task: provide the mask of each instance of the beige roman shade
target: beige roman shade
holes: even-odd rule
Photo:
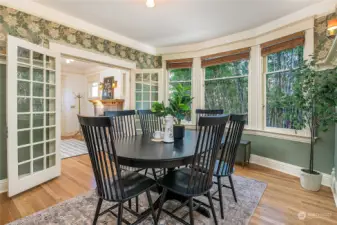
[[[278,39],[266,42],[262,44],[261,45],[261,55],[264,56],[281,51],[294,48],[298,46],[303,46],[305,41],[305,31],[301,31],[303,32],[299,32],[286,36],[282,37]]]
[[[175,69],[188,68],[192,68],[193,60],[193,58],[188,58],[184,59],[170,60],[168,60],[166,61],[166,65],[167,69]]]
[[[207,67],[221,64],[231,62],[245,59],[249,59],[250,55],[250,48],[241,48],[243,49],[239,49],[231,51],[214,54],[201,57],[201,63],[202,67]]]

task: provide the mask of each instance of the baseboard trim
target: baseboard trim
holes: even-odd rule
[[[331,190],[333,194],[334,200],[337,208],[337,180],[335,175],[336,171],[336,168],[333,168],[331,175],[332,182],[331,183]]]
[[[2,193],[7,192],[8,188],[8,183],[7,179],[2,179],[4,180],[0,180],[0,193]]]
[[[252,163],[266,167],[278,171],[288,174],[298,177],[300,177],[302,167],[286,163],[272,159],[260,156],[253,154],[251,154],[250,161]],[[322,172],[323,177],[322,178],[322,185],[326,186],[331,187],[332,182],[331,175],[323,173]]]

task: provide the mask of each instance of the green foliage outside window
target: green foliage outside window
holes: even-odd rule
[[[300,66],[303,61],[303,46],[299,46],[292,49],[286,50],[271,54],[267,56],[266,87],[266,127],[287,128],[294,128],[292,124],[287,120],[284,117],[287,111],[292,109],[282,107],[286,102],[286,96],[293,94],[294,70]]]
[[[205,109],[223,109],[225,113],[248,113],[248,60],[242,60],[213,66],[206,67],[205,72]]]
[[[178,88],[178,90],[180,85],[184,88],[189,95],[192,95],[191,91],[192,89],[192,69],[190,68],[183,68],[181,69],[173,69],[169,71],[169,98],[172,98],[172,95]],[[189,113],[190,114],[186,114],[184,120],[186,121],[190,121],[191,119],[191,114]],[[188,106],[191,107],[191,104]]]
[[[184,68],[182,69],[174,69],[170,70],[169,77],[169,93],[171,94],[172,92],[178,84],[180,84],[185,87],[189,88],[190,91],[192,87],[191,85],[192,73],[192,72],[190,68]]]

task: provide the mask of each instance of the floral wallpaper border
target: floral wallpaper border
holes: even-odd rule
[[[333,43],[334,39],[330,38],[327,37],[327,21],[331,19],[336,17],[336,13],[332,13],[325,16],[315,19],[314,26],[314,37],[315,45],[314,43],[315,49],[315,54],[318,60],[320,61],[325,59]]]
[[[161,56],[156,56],[145,53],[99,37],[68,27],[59,24],[51,21],[45,20],[35,16],[10,8],[0,5],[0,23],[4,31],[10,35],[22,38],[39,45],[47,47],[49,46],[49,40],[52,40],[56,42],[70,45],[118,58],[131,61],[136,62],[137,68],[144,69],[162,68],[162,61]],[[3,41],[4,35],[3,33],[0,37],[1,41]]]

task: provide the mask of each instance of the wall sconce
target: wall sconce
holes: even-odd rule
[[[104,88],[104,83],[102,82],[100,82],[99,87],[100,90],[103,90]],[[114,81],[112,84],[112,88],[115,89],[113,88],[117,88],[117,81]]]
[[[112,88],[117,88],[117,81],[114,81],[112,84]]]
[[[336,36],[337,32],[337,19],[330,19],[332,20],[328,20],[327,31],[327,36],[330,38],[334,38]]]
[[[102,90],[103,90],[104,86],[104,84],[105,83],[101,82],[99,84],[99,89]]]

